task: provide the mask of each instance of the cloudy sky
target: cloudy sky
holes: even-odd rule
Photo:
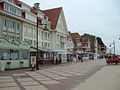
[[[40,7],[42,10],[51,8],[60,7],[62,6],[64,10],[64,12],[66,19],[67,24],[69,31],[74,32],[79,32],[81,34],[88,33],[102,38],[107,47],[113,42],[114,39],[116,46],[116,53],[119,53],[120,55],[120,42],[119,38],[120,32],[120,0],[21,0],[24,2],[32,6],[33,6],[34,3],[38,2],[40,3]]]

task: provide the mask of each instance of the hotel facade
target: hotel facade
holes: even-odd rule
[[[21,68],[30,67],[30,62],[31,64],[30,57],[30,53],[32,52],[36,52],[36,41],[37,33],[38,35],[38,42],[39,56],[40,64],[50,63],[54,63],[55,62],[55,58],[59,57],[62,58],[62,62],[67,62],[67,57],[65,52],[67,51],[67,38],[69,35],[67,27],[65,20],[63,9],[62,7],[50,9],[48,10],[40,10],[39,5],[39,3],[35,3],[34,6],[35,7],[32,7],[28,5],[23,2],[16,0],[0,0],[0,61],[1,65],[4,65],[5,69],[10,69]],[[38,33],[37,32],[37,24],[39,25],[38,28]],[[52,12],[52,16],[51,14]]]

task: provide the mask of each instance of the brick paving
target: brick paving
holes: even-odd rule
[[[104,60],[97,60],[91,61],[91,60],[83,63],[77,62],[79,63],[68,63],[60,65],[56,65],[44,67],[43,66],[41,70],[34,71],[30,71],[30,69],[13,70],[11,71],[0,72],[0,90],[36,90],[34,89],[39,90],[69,90],[76,86],[77,85],[82,82],[89,77],[99,70],[103,67],[105,66],[105,64]]]

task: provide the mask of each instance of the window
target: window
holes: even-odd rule
[[[9,11],[9,8],[11,8],[7,5],[5,5],[5,10],[8,11]]]
[[[26,50],[20,50],[19,53],[19,58],[23,60],[28,59],[29,55],[29,52]]]
[[[16,23],[16,33],[19,33],[20,31],[20,24],[18,23]]]
[[[17,16],[21,16],[21,10],[18,9],[12,6],[5,3],[4,5],[4,9],[5,11],[15,15]]]
[[[24,26],[25,30],[24,28],[24,36],[25,36],[33,38],[33,34],[35,36],[34,34],[36,33],[34,31],[33,33],[33,28],[26,26]],[[20,27],[18,24],[17,26],[18,30]]]
[[[57,37],[57,41],[60,41],[59,36],[58,34]]]
[[[44,42],[42,42],[42,48],[44,46]]]
[[[0,60],[18,60],[19,56],[19,54],[18,50],[8,49],[0,49]]]
[[[33,31],[33,35],[34,39],[36,39],[36,35],[37,35],[35,28]]]
[[[36,22],[36,17],[28,13],[26,15],[26,19],[27,19],[33,22]]]
[[[44,34],[44,38],[46,41],[47,37],[47,32],[45,32]]]
[[[0,49],[0,60],[8,60],[8,50],[6,49]]]
[[[48,49],[50,46],[48,42],[48,44]]]
[[[20,23],[15,22],[10,20],[5,19],[4,22],[3,27],[4,29],[2,30],[6,30],[10,32],[20,33]]]
[[[34,46],[36,46],[36,41],[34,39]]]
[[[45,41],[44,46],[45,47],[47,47],[47,43]]]
[[[43,30],[42,32],[42,40],[44,37],[43,38],[44,35]]]
[[[25,27],[24,32],[24,36],[27,36],[27,26],[23,26]]]
[[[49,32],[48,35],[48,40],[50,37],[49,36]]]
[[[7,1],[12,3],[12,0],[5,0]]]
[[[19,54],[18,50],[14,50],[10,49],[9,52],[9,59],[12,60],[18,60],[19,58]]]
[[[47,48],[48,47],[48,43],[46,42],[42,42],[42,46],[43,48]]]
[[[28,36],[32,38],[33,34],[32,32],[32,28],[30,27],[29,26],[27,32],[27,36]]]

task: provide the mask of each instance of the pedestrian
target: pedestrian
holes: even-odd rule
[[[74,54],[73,59],[73,63],[76,63],[76,56]]]
[[[81,55],[81,63],[83,63],[83,55]]]
[[[58,63],[58,58],[56,58],[56,66]]]
[[[60,65],[62,61],[60,57],[59,59],[59,63]]]
[[[79,54],[78,57],[79,61],[81,59]]]

